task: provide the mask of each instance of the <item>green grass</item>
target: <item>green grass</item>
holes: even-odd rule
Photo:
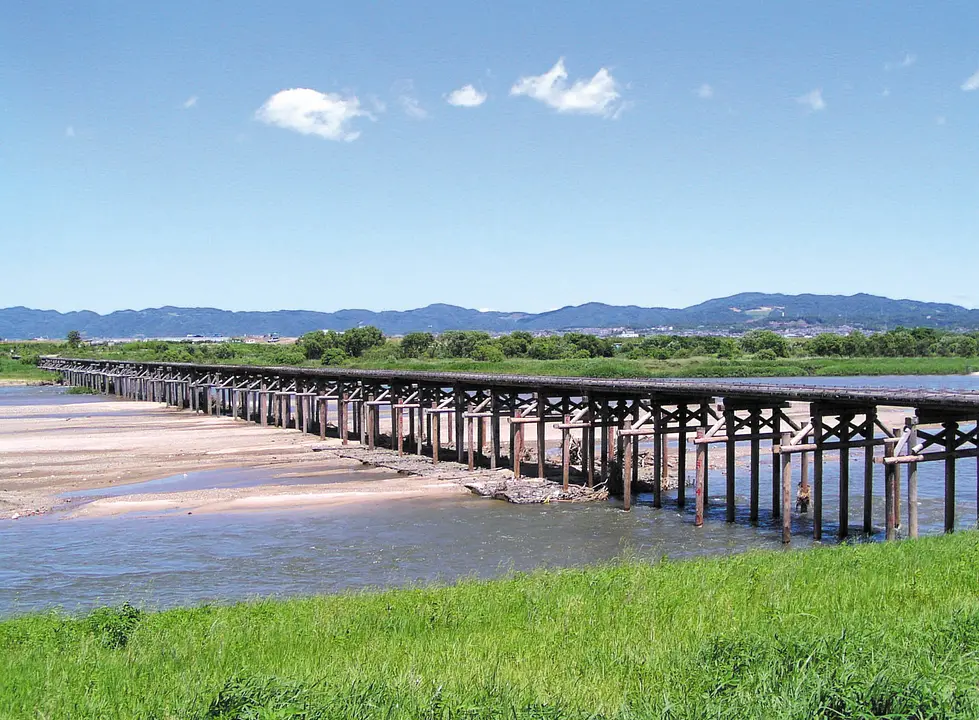
[[[57,615],[32,615],[0,622],[0,718],[196,718],[201,719],[348,718],[976,718],[979,712],[979,533],[965,534],[888,544],[749,554],[725,558],[651,564],[632,562],[594,568],[520,575],[491,582],[467,581],[451,586],[145,613],[126,607],[75,619]]]
[[[32,364],[0,355],[0,381],[7,382],[31,383],[45,381],[52,381],[57,378],[57,374],[42,370]]]
[[[713,358],[697,358],[666,360],[634,360],[622,358],[551,360],[514,359],[494,363],[468,360],[415,360],[372,362],[363,360],[351,361],[347,366],[365,369],[417,370],[576,376],[614,378],[647,377],[764,377],[885,375],[927,375],[966,374],[979,370],[979,358],[928,357],[924,358],[791,358],[772,361],[749,359],[728,360]]]

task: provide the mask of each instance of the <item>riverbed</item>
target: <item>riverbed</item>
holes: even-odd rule
[[[69,517],[64,513],[0,521],[0,616],[56,608],[72,612],[127,601],[152,609],[208,602],[223,603],[273,595],[286,596],[451,581],[464,577],[492,577],[510,572],[602,562],[626,555],[650,560],[782,548],[778,526],[771,518],[770,459],[764,455],[761,494],[762,519],[756,527],[747,522],[747,477],[741,472],[737,483],[738,523],[724,523],[723,473],[710,473],[711,499],[704,528],[693,528],[692,505],[678,509],[672,492],[665,495],[663,509],[654,509],[644,495],[630,513],[621,512],[618,502],[519,506],[463,495],[395,498],[379,496],[364,502],[243,512],[192,513],[164,509],[112,517]],[[292,489],[359,479],[373,483],[387,476],[367,468],[331,474],[291,472],[284,478],[280,469],[265,467],[204,469],[176,473],[161,470],[152,478],[122,488],[74,489],[73,505],[99,497],[212,488],[250,488],[273,482]],[[111,412],[121,427],[138,420],[140,406],[93,396],[65,396],[59,388],[0,389],[0,417],[6,407],[33,405],[38,414],[57,416],[70,426],[81,404],[88,413]],[[909,378],[777,379],[798,384],[867,385],[882,387],[949,387],[979,390],[979,377],[913,377]],[[941,532],[943,485],[940,464],[922,464],[919,474],[921,533]],[[958,528],[976,526],[976,460],[961,460],[957,501]],[[825,472],[824,531],[830,543],[838,527],[837,467],[832,456]],[[859,530],[862,516],[862,453],[852,453],[850,531]],[[792,549],[811,546],[811,517],[794,516]],[[882,534],[883,480],[875,475],[875,538]],[[282,431],[252,427],[258,433],[285,437]],[[230,419],[206,418],[210,421],[233,423]]]

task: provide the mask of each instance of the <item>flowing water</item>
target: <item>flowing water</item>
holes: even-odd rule
[[[579,505],[517,506],[475,497],[375,501],[297,511],[254,511],[239,513],[68,519],[54,515],[0,522],[0,616],[48,608],[74,611],[127,601],[154,608],[210,602],[226,602],[269,595],[288,596],[492,576],[542,567],[565,567],[605,561],[625,555],[650,559],[733,553],[756,548],[781,549],[779,525],[771,518],[770,456],[763,455],[760,522],[753,527],[748,521],[747,479],[741,471],[737,482],[737,523],[724,522],[723,472],[710,473],[710,501],[704,528],[692,527],[692,507],[677,509],[674,494],[665,493],[663,510],[653,509],[644,495],[630,513],[621,512],[616,501]],[[121,488],[73,494],[79,498],[125,493],[170,491],[204,487],[244,487],[272,482],[298,484],[339,481],[345,477],[273,479],[267,470],[233,469],[186,474]],[[979,389],[979,377],[941,377],[777,379],[798,384]],[[920,525],[922,533],[941,533],[944,488],[941,462],[919,466]],[[0,407],[28,404],[42,405],[68,402],[91,403],[91,414],[107,414],[98,407],[105,400],[92,396],[64,396],[59,388],[0,388]],[[976,525],[976,459],[958,462],[957,527]],[[830,543],[838,526],[837,455],[826,453],[824,533]],[[853,451],[851,461],[850,528],[855,533],[862,525],[862,452]],[[811,516],[794,516],[792,548],[811,546]],[[875,475],[875,537],[882,535],[883,483],[880,470]],[[355,471],[359,480],[377,471]]]

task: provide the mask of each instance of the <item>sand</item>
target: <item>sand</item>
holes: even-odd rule
[[[112,515],[131,512],[220,512],[275,508],[293,508],[388,499],[467,493],[461,483],[472,478],[464,466],[443,462],[434,468],[429,461],[381,450],[368,454],[355,443],[344,449],[337,439],[326,440],[294,430],[267,427],[227,417],[211,417],[147,402],[106,400],[94,403],[69,403],[0,407],[0,519],[65,510],[69,516]],[[64,492],[108,487],[220,468],[266,468],[270,483],[246,488],[220,488],[115,497],[83,502],[59,497]],[[908,409],[881,408],[881,419],[887,427],[901,426]],[[802,424],[806,421],[808,406],[795,403],[787,413]],[[549,423],[546,434],[548,448],[559,447],[561,432]],[[288,478],[323,477],[323,484],[289,485]],[[712,451],[711,468],[723,468],[723,453]],[[534,448],[536,433],[531,426],[525,434],[527,448]],[[744,463],[749,449],[744,442],[738,448],[738,463]],[[498,478],[512,475],[508,470],[480,471]],[[688,473],[694,469],[693,443],[688,446]],[[383,418],[382,432],[389,431],[390,420]],[[501,436],[510,437],[504,421]],[[366,464],[378,468],[364,474]],[[559,466],[548,469],[559,474]]]
[[[0,417],[0,519],[70,509],[74,503],[58,497],[62,492],[107,487],[217,468],[267,468],[273,478],[269,485],[245,488],[203,490],[104,499],[89,503],[71,514],[114,514],[136,510],[153,511],[169,510],[208,511],[270,507],[295,507],[327,502],[349,502],[368,497],[398,497],[467,492],[456,483],[435,481],[431,478],[400,475],[394,471],[372,471],[370,479],[361,479],[364,464],[359,460],[342,458],[331,452],[313,452],[313,446],[323,446],[318,438],[292,430],[266,428],[232,418],[197,415],[155,403],[107,401],[96,403],[1,407]],[[276,477],[298,477],[322,476],[330,484],[294,486],[273,484]],[[338,473],[351,479],[336,483]],[[340,448],[339,440],[326,441]]]

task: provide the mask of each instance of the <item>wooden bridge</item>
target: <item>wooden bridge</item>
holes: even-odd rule
[[[721,445],[724,451],[726,520],[733,523],[736,515],[735,479],[739,444],[748,444],[749,520],[759,521],[762,442],[771,456],[772,517],[780,519],[783,542],[791,540],[794,486],[798,511],[811,512],[814,539],[822,539],[825,453],[837,453],[839,466],[839,537],[849,536],[850,451],[863,452],[863,533],[874,532],[874,475],[883,475],[885,537],[893,540],[901,523],[901,467],[907,466],[907,531],[912,538],[918,535],[917,466],[923,462],[944,462],[944,527],[948,533],[955,527],[956,459],[979,457],[979,393],[793,386],[723,381],[637,380],[312,368],[239,366],[92,360],[45,356],[40,367],[61,373],[66,383],[132,399],[164,402],[173,406],[327,436],[337,434],[345,445],[353,439],[373,448],[381,438],[382,408],[391,411],[387,420],[392,451],[429,456],[436,464],[448,449],[458,462],[497,468],[507,463],[519,477],[528,427],[536,431],[537,476],[547,476],[547,425],[560,431],[562,483],[606,484],[629,510],[639,475],[639,439],[652,440],[652,503],[661,508],[670,468],[670,437],[676,440],[677,505],[686,505],[687,442],[695,444],[694,495],[696,525],[703,525],[711,445]],[[902,426],[890,427],[879,418],[881,408],[908,409]],[[509,434],[508,458],[501,453],[503,424]],[[580,443],[580,460],[572,468],[571,445]]]

